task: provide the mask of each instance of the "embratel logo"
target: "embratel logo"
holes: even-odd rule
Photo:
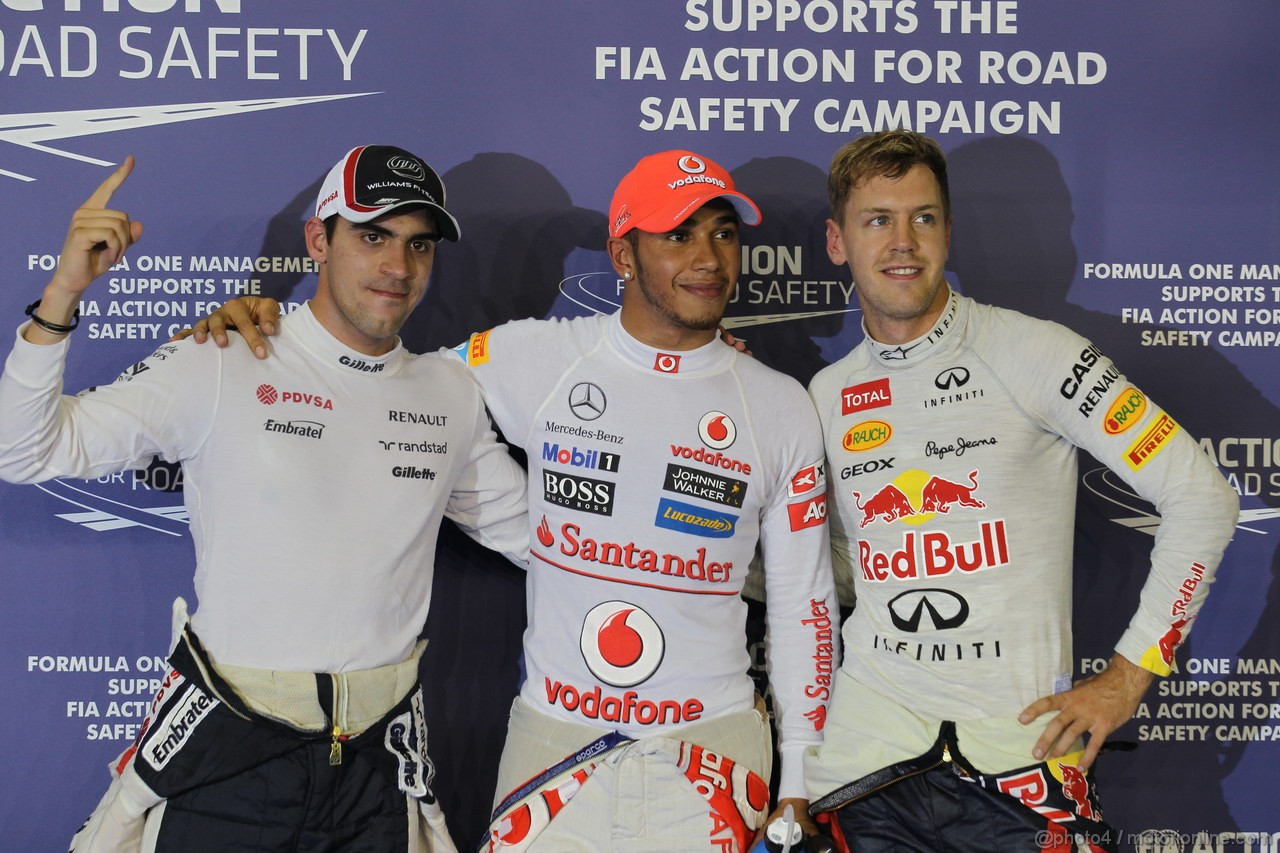
[[[893,432],[892,427],[889,423],[879,420],[868,420],[855,425],[846,432],[842,440],[842,445],[845,450],[851,452],[862,452],[873,449],[882,445],[889,441]]]
[[[892,401],[889,379],[885,377],[880,379],[844,388],[841,393],[842,415],[849,415],[856,412],[890,405]]]
[[[738,516],[714,511],[664,498],[659,503],[654,525],[662,528],[709,538],[729,538],[734,534]]]
[[[1105,432],[1110,435],[1115,435],[1125,431],[1140,421],[1145,413],[1147,405],[1145,396],[1134,387],[1130,386],[1121,392],[1120,396],[1107,412],[1103,422]]]
[[[657,671],[665,654],[665,639],[660,627],[650,614],[637,605],[616,600],[599,603],[586,614],[580,634],[580,649],[587,667],[597,679],[614,687],[631,687],[645,682]]]
[[[736,426],[732,420],[727,414],[717,411],[712,411],[704,414],[698,425],[699,437],[706,446],[716,450],[723,450],[731,446],[736,439]]]
[[[286,421],[282,422],[269,418],[264,425],[264,431],[299,437],[320,440],[323,436],[323,431],[326,425],[320,422],[308,421]]]
[[[287,391],[280,392],[273,386],[269,384],[261,384],[256,389],[255,393],[258,400],[264,405],[274,405],[278,402],[282,404],[301,404],[332,411],[334,407],[331,400],[322,396],[305,392]]]
[[[655,362],[653,368],[656,372],[672,374],[678,374],[681,356],[672,354],[658,353],[655,358]]]
[[[569,392],[568,403],[571,411],[579,420],[590,421],[597,419],[603,415],[607,406],[607,401],[604,393],[600,387],[591,382],[580,382],[573,386]]]

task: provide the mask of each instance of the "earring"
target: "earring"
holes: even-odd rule
[[[632,273],[633,272],[629,271],[625,273],[624,278],[626,280],[630,280],[632,277]]]

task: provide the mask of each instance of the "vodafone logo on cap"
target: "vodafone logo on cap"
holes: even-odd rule
[[[708,447],[718,450],[722,450],[731,446],[736,439],[736,426],[732,420],[727,414],[717,411],[707,412],[701,419],[698,428],[700,440]]]
[[[688,174],[702,174],[706,169],[705,162],[696,156],[690,154],[682,156],[679,160],[677,165],[680,169]]]
[[[615,600],[602,603],[592,608],[585,617],[580,638],[580,646],[583,657],[591,673],[602,682],[617,687],[631,687],[642,683],[650,678],[661,664],[665,650],[664,636],[656,621],[645,611],[637,605]]]

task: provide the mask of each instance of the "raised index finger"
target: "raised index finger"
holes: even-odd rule
[[[124,182],[131,172],[134,166],[134,159],[131,155],[126,157],[124,161],[112,174],[107,177],[82,206],[83,208],[98,209],[105,209],[116,191]]]

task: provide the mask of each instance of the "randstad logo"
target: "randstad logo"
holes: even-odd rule
[[[658,527],[710,538],[730,538],[734,533],[738,516],[713,511],[681,502],[668,499],[661,499],[658,508],[655,523]]]

